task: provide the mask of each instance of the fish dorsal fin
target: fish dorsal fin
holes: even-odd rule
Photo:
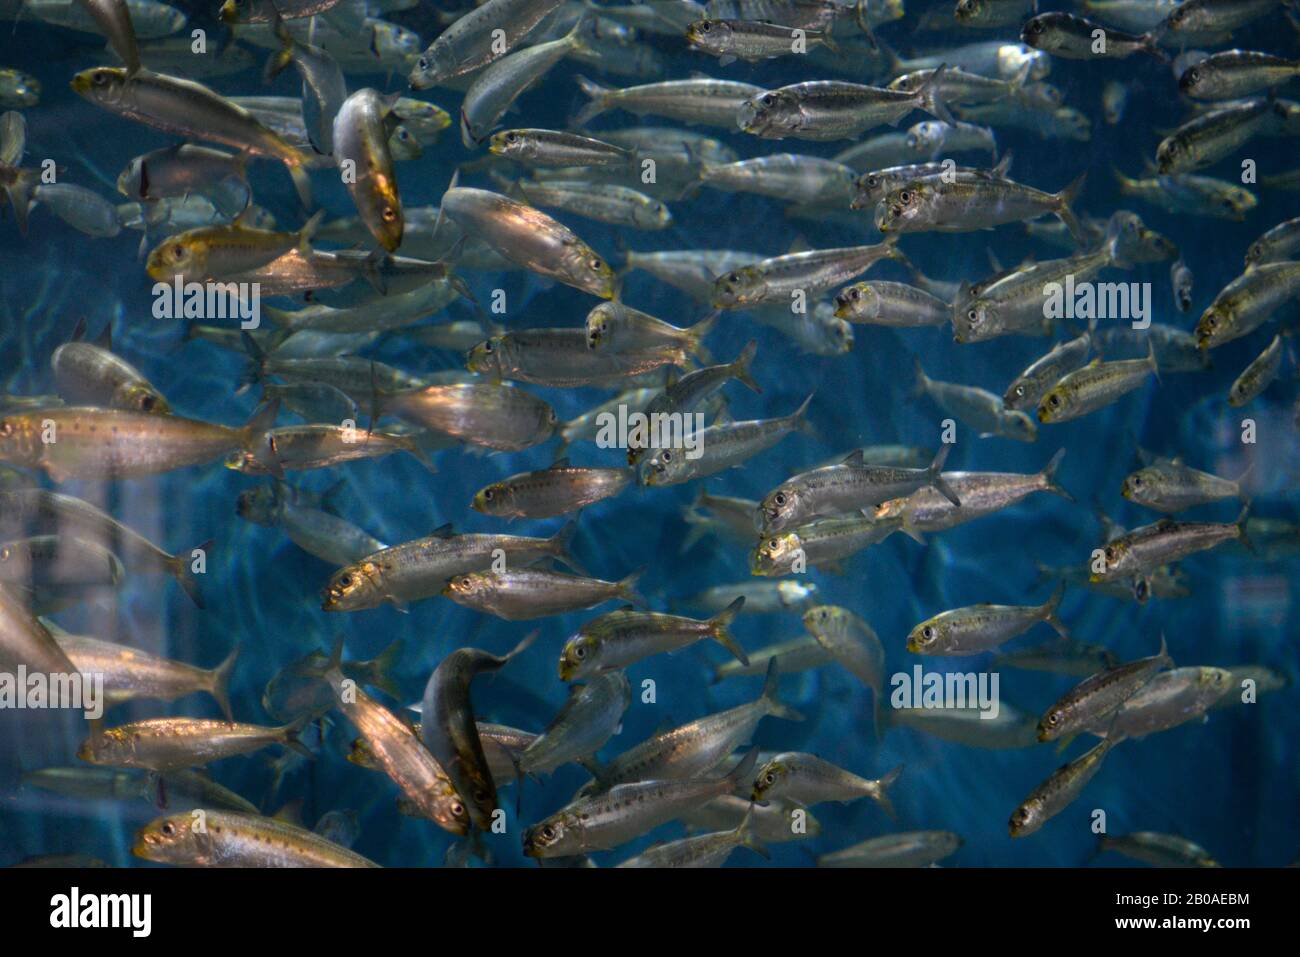
[[[798,235],[787,250],[787,254],[794,254],[808,251],[812,248],[807,240],[803,235]]]
[[[555,460],[549,467],[551,469],[564,469],[570,467],[570,460],[568,456],[564,456]]]
[[[430,537],[446,539],[454,537],[455,533],[452,523],[447,523],[433,530]]]
[[[111,351],[112,347],[112,324],[110,320],[104,327],[97,339],[95,344],[106,351]]]
[[[850,453],[843,461],[843,464],[855,467],[862,467],[865,465],[864,460],[863,450],[859,448]]]
[[[87,319],[83,316],[78,321],[74,330],[70,341],[75,342],[82,341],[85,337],[87,330]]]

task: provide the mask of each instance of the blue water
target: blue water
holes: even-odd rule
[[[965,839],[951,865],[1085,865],[1095,845],[1089,814],[1105,809],[1110,832],[1165,831],[1196,840],[1227,866],[1288,864],[1300,849],[1300,768],[1294,745],[1300,730],[1295,687],[1115,750],[1080,800],[1027,840],[1007,837],[1010,811],[1063,760],[1048,746],[1005,752],[977,750],[894,729],[878,744],[870,735],[870,694],[849,673],[831,666],[781,681],[781,697],[807,715],[804,723],[765,719],[754,740],[765,749],[809,751],[869,778],[904,764],[894,795],[898,824],[871,801],[815,807],[821,837],[772,847],[772,865],[809,865],[817,856],[896,829],[949,829]],[[1058,477],[1078,503],[1047,495],[918,543],[897,535],[848,561],[845,575],[809,572],[824,601],[846,606],[872,623],[887,651],[887,673],[946,664],[905,652],[907,630],[940,610],[978,602],[1041,603],[1049,592],[1034,566],[1082,563],[1100,539],[1093,503],[1130,528],[1157,518],[1118,495],[1140,445],[1226,476],[1252,470],[1253,514],[1299,520],[1293,369],[1244,411],[1226,406],[1227,386],[1273,336],[1273,324],[1214,353],[1209,372],[1167,375],[1100,412],[1066,425],[1044,426],[1032,446],[960,430],[948,469],[1037,472],[1059,447],[1068,449]],[[345,635],[349,658],[371,658],[397,637],[404,644],[397,677],[409,703],[445,653],[469,645],[504,654],[534,625],[499,621],[441,599],[338,616],[320,611],[319,591],[334,570],[291,544],[279,530],[246,524],[234,514],[235,497],[257,481],[215,465],[116,484],[71,481],[62,489],[97,502],[171,551],[215,538],[200,611],[170,581],[130,577],[114,606],[77,608],[55,617],[62,627],[212,667],[238,642],[244,648],[231,690],[237,719],[267,723],[260,692],[280,667]],[[760,343],[754,369],[764,394],[726,387],[737,420],[790,413],[810,391],[817,438],[794,435],[737,470],[706,480],[710,492],[758,499],[787,476],[855,446],[891,442],[937,448],[940,411],[911,397],[913,355],[933,378],[1002,390],[1048,343],[1019,337],[959,347],[945,327],[900,331],[859,325],[850,355],[804,356],[790,340],[741,313],[725,315],[707,345],[728,360],[752,337]],[[26,239],[0,220],[0,380],[11,393],[53,393],[48,357],[84,317],[92,331],[112,322],[115,349],[149,376],[179,414],[235,425],[249,416],[257,397],[235,393],[244,360],[207,342],[184,342],[180,323],[151,318],[151,282],[137,257],[138,233],[91,240],[38,207]],[[1090,143],[1062,142],[999,129],[999,146],[1015,150],[1013,177],[1055,191],[1086,169],[1090,173],[1079,208],[1101,218],[1127,207],[1178,244],[1197,279],[1191,313],[1176,312],[1164,262],[1120,278],[1152,283],[1155,320],[1189,328],[1217,291],[1239,274],[1246,245],[1273,224],[1300,214],[1300,195],[1255,187],[1261,203],[1241,223],[1170,214],[1118,194],[1109,167],[1137,176],[1163,133],[1185,118],[1169,68],[1140,55],[1122,63],[1054,60],[1050,80],[1095,121]],[[1219,551],[1184,561],[1192,596],[1140,606],[1074,588],[1059,613],[1077,638],[1106,644],[1122,660],[1153,654],[1163,633],[1178,666],[1260,664],[1297,673],[1297,559],[1265,561]],[[146,803],[84,803],[16,789],[22,771],[73,763],[86,726],[69,716],[1,714],[0,727],[0,864],[39,854],[90,854],[117,866],[147,866],[129,856],[133,831],[156,814]],[[86,104],[67,87],[74,72],[108,61],[93,39],[25,19],[0,30],[0,64],[33,73],[45,87],[40,107],[28,109],[28,165],[52,157],[72,181],[113,197],[112,180],[132,157],[174,140]],[[439,453],[434,476],[405,455],[294,476],[295,483],[320,492],[342,480],[338,511],[386,543],[419,537],[448,522],[465,531],[507,531],[503,522],[468,510],[472,493],[490,481],[551,462],[555,441],[518,454]],[[338,716],[317,761],[291,761],[274,791],[271,752],[214,764],[213,776],[271,813],[298,799],[307,826],[331,809],[360,811],[358,851],[387,866],[437,866],[453,839],[429,822],[398,816],[392,783],[343,759],[353,730]],[[711,585],[748,579],[747,548],[711,537],[682,554],[692,485],[636,490],[583,511],[575,551],[592,573],[614,580],[646,565],[641,587],[656,609]],[[665,233],[632,233],[562,214],[557,216],[616,264],[618,249],[735,248],[776,256],[801,237],[816,248],[876,241],[865,213],[861,228],[786,218],[773,200],[706,190],[671,205],[677,224]],[[710,668],[726,654],[713,645],[646,660],[629,669],[634,689],[653,679],[658,702],[634,701],[605,758],[664,728],[753,699],[759,678],[710,685]],[[554,666],[563,640],[598,611],[543,620],[539,641],[498,677],[474,685],[478,717],[539,731],[566,698]],[[927,275],[952,281],[986,276],[988,248],[1004,263],[1062,255],[1009,225],[992,232],[906,236],[900,246]],[[507,289],[510,327],[579,325],[595,299],[521,274],[465,274],[480,300]],[[588,777],[571,765],[542,782],[526,782],[520,817],[513,786],[502,791],[510,831],[485,838],[495,864],[521,865],[520,830],[562,806]],[[435,204],[465,152],[452,128],[419,160],[397,168],[405,205]],[[571,77],[590,70],[561,63],[506,123],[560,129],[584,99]],[[802,63],[718,66],[675,41],[653,38],[677,77],[693,69],[772,87],[810,77]],[[703,316],[701,306],[638,271],[624,285],[626,302],[683,326]],[[1265,176],[1297,166],[1294,139],[1258,139],[1205,173],[1231,179],[1248,156]],[[1077,679],[1004,670],[1003,700],[1038,714]],[[282,167],[258,162],[251,175],[257,199],[289,227],[302,217]],[[456,368],[461,358],[391,339],[364,354],[417,373]],[[733,631],[748,650],[801,634],[799,615],[741,616]],[[1300,56],[1295,32],[1276,14],[1237,33],[1235,46]],[[157,715],[217,716],[211,700],[198,694],[169,706],[141,701],[110,712],[110,724]],[[786,151],[831,156],[848,143],[769,142],[713,130],[744,157]],[[288,73],[268,89],[255,71],[211,81],[221,93],[294,95],[298,81]],[[903,51],[985,34],[914,34],[915,14],[879,33]],[[603,391],[531,388],[568,420],[603,400]],[[1101,121],[1100,86],[1112,77],[1131,84],[1128,111],[1118,128]],[[353,215],[350,199],[330,174],[314,174],[317,201],[334,215]],[[610,865],[683,831],[671,824],[596,861]],[[622,453],[585,444],[569,450],[575,464],[617,464]],[[429,9],[391,15],[430,40],[435,33]],[[404,90],[404,77],[355,74],[349,85]],[[511,533],[550,535],[560,519],[510,524]],[[592,123],[593,133],[639,122],[615,111]],[[1238,506],[1231,501],[1189,517],[1230,521]],[[456,114],[459,95],[439,88],[422,95]],[[1243,414],[1258,423],[1258,444],[1240,443]],[[907,279],[886,262],[871,277]],[[955,662],[955,669],[985,669],[983,658]],[[763,863],[739,850],[732,866]]]

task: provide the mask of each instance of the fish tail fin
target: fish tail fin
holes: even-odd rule
[[[1062,579],[1058,584],[1053,594],[1043,607],[1044,615],[1044,621],[1056,630],[1062,639],[1070,638],[1067,628],[1059,618],[1057,613],[1066,589],[1066,582]]]
[[[398,443],[401,448],[413,457],[428,471],[436,474],[438,470],[428,453],[420,444],[418,437],[414,436],[404,436],[402,441]]]
[[[1086,242],[1087,235],[1076,216],[1072,207],[1075,201],[1085,185],[1087,177],[1086,170],[1056,195],[1057,204],[1056,213],[1066,227],[1077,244],[1082,247]]]
[[[316,211],[307,221],[300,230],[298,234],[298,249],[305,254],[311,252],[311,240],[326,215],[326,211],[322,208]]]
[[[918,90],[917,95],[920,108],[934,116],[943,122],[952,125],[956,122],[953,116],[940,96],[940,85],[948,66],[944,64],[937,68]]]
[[[1147,363],[1158,384],[1161,383],[1159,367],[1155,347],[1154,338],[1148,340],[1148,346]]]
[[[310,759],[314,759],[315,755],[306,745],[301,738],[303,732],[313,720],[313,716],[310,712],[297,718],[279,729],[281,743],[286,747]]]
[[[736,767],[726,775],[725,779],[732,785],[733,789],[744,783],[751,783],[749,780],[753,773],[756,766],[759,753],[759,747],[751,747]]]
[[[396,638],[372,661],[373,675],[370,683],[394,700],[401,701],[402,697],[401,692],[391,674],[401,654],[402,644],[401,638]]]
[[[15,220],[21,235],[26,236],[28,231],[28,214],[34,202],[34,191],[39,179],[33,171],[25,170],[17,170],[15,181],[4,186],[5,193],[14,212]]]
[[[898,815],[888,791],[897,781],[903,770],[903,765],[898,765],[876,782],[877,786],[876,793],[872,795],[874,799],[889,816],[894,821],[898,821]]]
[[[770,860],[771,854],[755,833],[752,817],[753,813],[753,806],[751,802],[735,832],[740,841],[740,846],[745,847],[766,859]]]
[[[961,508],[961,502],[955,491],[942,477],[941,472],[952,447],[949,443],[943,443],[931,464],[927,469],[927,476],[930,485],[938,491],[956,507]]]
[[[913,387],[910,394],[914,398],[919,398],[927,393],[930,381],[924,372],[919,356],[914,356],[914,371],[915,375]]]
[[[584,126],[597,116],[609,109],[609,96],[613,91],[609,88],[578,74],[575,79],[582,92],[590,98],[589,102],[580,109],[573,119],[574,126]]]
[[[688,523],[689,527],[679,553],[685,553],[709,533],[709,525],[707,519],[692,508],[687,508],[683,514],[683,520]]]
[[[790,419],[796,429],[812,437],[816,437],[818,433],[815,427],[807,417],[807,410],[816,392],[809,394],[798,408],[791,414]]]
[[[757,341],[751,339],[731,365],[732,375],[740,382],[757,394],[763,393],[761,387],[752,377],[750,368],[757,351]]]
[[[291,160],[286,158],[285,162],[286,168],[293,182],[295,190],[304,208],[310,209],[313,205],[312,190],[310,180],[304,164],[301,158],[296,157]]]
[[[736,641],[730,632],[729,627],[745,604],[745,599],[743,595],[738,597],[721,612],[709,620],[709,635],[730,652],[745,666],[749,666],[749,659],[743,648]]]
[[[569,520],[550,540],[552,557],[558,560],[580,574],[585,574],[585,570],[573,555],[571,550],[572,542],[577,530],[577,520]]]
[[[279,74],[294,61],[295,40],[285,25],[277,9],[272,5],[271,9],[272,31],[275,37],[282,46],[268,58],[263,70],[263,82],[268,83],[275,79]]]
[[[1259,554],[1253,542],[1248,535],[1248,527],[1249,515],[1251,503],[1247,501],[1243,505],[1234,523],[1237,530],[1237,535],[1242,544],[1253,554]]]
[[[237,643],[225,660],[210,672],[211,681],[209,692],[217,702],[227,720],[233,722],[233,715],[229,698],[229,682],[242,647]]]
[[[1056,473],[1065,454],[1065,449],[1061,447],[1052,457],[1039,474],[1044,483],[1044,490],[1057,495],[1071,502],[1076,502],[1075,498],[1056,481]]]
[[[510,651],[502,658],[502,666],[520,655],[530,647],[536,640],[540,634],[540,629],[535,629],[530,632]]]
[[[240,392],[262,381],[265,376],[265,365],[267,357],[265,352],[250,333],[245,330],[241,332],[240,338],[243,346],[249,357],[249,364],[241,375],[240,380]],[[196,327],[190,325],[187,329],[187,336],[193,337],[192,332]]]
[[[206,607],[193,569],[194,552],[201,552],[206,556],[211,550],[215,543],[215,539],[209,539],[187,554],[179,554],[172,557],[169,562],[170,571],[184,592],[199,610]]]
[[[872,50],[878,50],[880,46],[878,41],[872,32],[867,13],[868,0],[858,0],[854,6],[854,17],[859,28],[867,38]],[[898,59],[891,52],[891,56],[896,63]]]
[[[780,674],[778,656],[773,656],[770,660],[761,697],[765,707],[766,714],[787,720],[798,721],[805,720],[804,714],[780,701],[777,696]]]
[[[255,455],[260,463],[266,466],[277,479],[283,479],[283,470],[279,458],[272,449],[268,448],[269,455],[263,454],[262,450],[258,448],[259,440],[273,427],[279,412],[280,404],[279,398],[274,398],[269,401],[263,402],[256,408],[247,423],[239,430],[241,447]]]
[[[617,591],[618,595],[639,608],[648,608],[648,604],[645,599],[636,589],[637,583],[648,569],[644,566],[629,574],[617,583]]]
[[[1142,42],[1140,46],[1141,50],[1156,58],[1161,64],[1169,64],[1171,61],[1168,55],[1158,47],[1156,31],[1150,31],[1142,35]]]
[[[713,329],[722,314],[719,309],[714,311],[687,329],[688,351],[699,358],[704,362],[711,362],[711,358],[702,341]]]

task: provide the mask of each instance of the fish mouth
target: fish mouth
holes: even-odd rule
[[[83,94],[89,91],[92,85],[88,71],[75,75],[70,84],[71,88],[79,94]]]

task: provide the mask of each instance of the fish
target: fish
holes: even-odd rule
[[[1173,668],[1159,673],[1121,705],[1112,718],[1102,718],[1087,730],[1104,738],[1114,735],[1138,739],[1200,718],[1232,689],[1233,673],[1224,669],[1208,667]]]
[[[307,723],[306,716],[279,727],[267,727],[227,721],[187,718],[159,718],[145,719],[116,727],[96,729],[78,748],[77,755],[81,760],[100,766],[138,768],[164,772],[201,766],[213,761],[254,752],[272,745],[281,745],[305,756],[312,754],[300,740],[300,735]]]
[[[1147,831],[1142,831],[1120,836],[1100,835],[1097,854],[1111,851],[1156,867],[1195,867],[1212,868],[1221,866],[1202,846],[1176,835]]]
[[[1153,343],[1145,360],[1116,360],[1108,362],[1099,357],[1082,367],[1065,375],[1043,395],[1036,408],[1039,422],[1054,424],[1072,420],[1091,413],[1112,403],[1122,396],[1144,386],[1149,375],[1159,376],[1159,369]]]
[[[1038,831],[1050,818],[1055,816],[1075,801],[1099,770],[1106,756],[1122,739],[1116,737],[1106,739],[1079,757],[1058,769],[1033,791],[1014,811],[1009,822],[1010,837],[1026,837]]]
[[[883,731],[883,701],[885,653],[878,636],[870,624],[846,608],[830,605],[817,605],[807,609],[802,616],[803,625],[828,655],[872,691],[874,729],[877,736]]]
[[[196,81],[141,70],[133,73],[127,68],[97,67],[77,73],[72,82],[73,91],[97,106],[165,132],[221,144],[256,155],[280,160],[289,172],[304,207],[311,206],[311,190],[302,155],[281,137],[257,121],[250,113]]]
[[[1006,408],[1001,397],[981,388],[933,380],[926,375],[918,357],[915,361],[916,381],[915,396],[927,395],[942,409],[977,431],[981,437],[997,435],[1023,442],[1034,442],[1037,438],[1037,426],[1022,410]]]
[[[1266,322],[1277,308],[1300,293],[1300,262],[1285,261],[1259,265],[1249,269],[1219,292],[1212,303],[1202,314],[1195,328],[1198,346],[1202,351],[1220,347],[1226,343],[1249,334]]]
[[[621,726],[624,714],[633,699],[630,684],[622,671],[612,671],[593,676],[583,684],[570,686],[570,694],[564,706],[541,735],[537,736],[518,757],[519,775],[551,772],[564,764],[590,760]]]
[[[65,535],[103,547],[112,546],[112,553],[133,569],[172,576],[197,607],[203,608],[203,598],[198,586],[194,563],[197,553],[208,553],[215,543],[211,539],[194,549],[171,554],[90,502],[68,495],[43,489],[0,490],[0,533],[7,539],[20,537],[24,533],[31,535]]]
[[[529,270],[605,299],[613,298],[613,272],[604,260],[570,230],[541,211],[491,191],[454,186],[443,195],[440,210],[469,234],[478,236],[503,257]]]
[[[172,701],[198,691],[210,693],[229,721],[233,722],[228,689],[231,676],[240,651],[238,644],[222,663],[210,670],[156,656],[140,650],[87,636],[57,635],[54,640],[82,674],[103,676],[105,700],[109,705],[137,699]]]
[[[510,385],[472,382],[449,385],[432,385],[378,395],[374,412],[394,415],[413,425],[445,434],[466,443],[504,451],[517,451],[545,442],[560,425],[554,408],[542,399]]]
[[[403,210],[388,141],[391,133],[389,118],[397,97],[385,98],[372,88],[363,88],[352,93],[339,107],[332,124],[332,142],[335,159],[344,173],[343,180],[362,221],[380,247],[392,254],[401,246],[404,232]]]
[[[681,780],[694,778],[712,772],[736,750],[749,744],[757,727],[765,717],[776,717],[785,720],[802,721],[804,716],[776,698],[780,672],[774,661],[768,665],[764,686],[759,697],[754,701],[704,717],[652,737],[623,753],[602,767],[594,767],[593,791],[607,790],[618,785],[653,780]]]
[[[742,131],[766,139],[794,138],[817,141],[856,139],[863,133],[878,126],[896,123],[911,112],[920,109],[945,122],[955,121],[940,97],[945,69],[942,65],[916,91],[906,92],[835,80],[808,81],[758,93],[743,101],[735,113],[735,122]]]
[[[547,518],[574,512],[602,500],[621,494],[635,478],[632,469],[581,468],[570,465],[568,458],[561,458],[545,469],[518,474],[486,486],[475,494],[470,506],[479,512],[505,518]]]
[[[1186,509],[1232,498],[1246,498],[1239,480],[1230,480],[1189,467],[1179,457],[1171,460],[1161,460],[1129,474],[1123,481],[1120,493],[1128,500],[1167,514],[1174,514]]]
[[[469,818],[475,826],[485,830],[490,828],[497,808],[495,783],[488,767],[476,724],[470,690],[474,677],[480,674],[497,672],[529,647],[538,635],[533,631],[505,656],[497,656],[475,648],[461,648],[444,657],[427,681],[422,699],[419,739],[442,768],[467,805]]]
[[[811,393],[794,412],[787,416],[772,419],[731,422],[709,426],[696,436],[698,456],[691,457],[689,449],[660,448],[652,453],[642,465],[643,483],[648,486],[668,486],[715,474],[739,465],[760,452],[770,448],[795,431],[808,432],[811,428],[806,418],[806,413],[813,397]]]
[[[1167,518],[1155,523],[1132,530],[1107,543],[1092,564],[1091,581],[1102,582],[1123,579],[1145,581],[1151,570],[1198,552],[1216,547],[1230,541],[1239,541],[1250,547],[1247,523],[1249,505],[1245,505],[1234,523],[1179,522]]]
[[[728,628],[746,604],[746,596],[739,595],[709,620],[701,620],[668,614],[642,611],[627,607],[603,615],[585,624],[565,642],[559,658],[558,673],[562,681],[581,680],[590,676],[627,667],[655,654],[678,650],[706,638],[718,642],[743,664],[750,663],[747,655],[731,634]]]
[[[1020,35],[1023,42],[1031,47],[1062,58],[1083,60],[1100,58],[1123,59],[1139,52],[1145,52],[1163,62],[1167,61],[1165,54],[1158,48],[1156,34],[1150,33],[1139,36],[1102,26],[1083,17],[1063,12],[1049,12],[1034,16],[1023,24]]]
[[[377,607],[386,602],[401,608],[411,602],[439,594],[449,578],[489,567],[500,552],[513,568],[550,557],[568,564],[574,563],[568,549],[577,524],[570,522],[549,538],[485,534],[457,534],[449,523],[428,536],[385,548],[335,572],[324,592],[322,606],[327,611],[353,611]]]
[[[1152,680],[1157,673],[1174,665],[1162,635],[1161,648],[1156,655],[1131,661],[1094,674],[1068,692],[1045,711],[1038,725],[1038,737],[1040,741],[1054,741],[1073,734],[1109,717]]]
[[[926,469],[910,469],[866,464],[861,450],[855,450],[839,465],[827,466],[799,474],[783,483],[764,497],[756,514],[756,522],[766,532],[779,532],[818,517],[838,515],[860,511],[896,498],[904,497],[921,487],[932,486],[959,508],[960,500],[943,479],[941,472],[952,448],[944,444]]]
[[[747,816],[734,830],[709,834],[702,834],[685,838],[652,848],[617,865],[621,868],[698,868],[721,867],[737,847],[745,847],[765,858],[770,858],[768,851],[753,832],[750,818]]]
[[[809,48],[821,45],[833,50],[837,49],[828,32],[781,25],[773,22],[738,19],[703,19],[688,25],[685,36],[690,47],[718,58],[720,66],[726,66],[737,60],[752,63],[782,56],[809,52]]]
[[[575,127],[582,127],[601,114],[615,108],[641,116],[655,116],[695,125],[706,125],[731,130],[736,128],[737,111],[749,98],[762,92],[762,88],[750,84],[699,76],[689,79],[671,80],[618,89],[609,88],[580,75],[574,79],[589,101],[572,120]]]
[[[1047,492],[1072,502],[1075,498],[1056,481],[1056,472],[1064,456],[1065,449],[1060,449],[1052,457],[1041,472],[1028,475],[1012,473],[980,472],[951,472],[944,475],[963,503],[959,508],[931,489],[923,488],[907,497],[883,504],[876,511],[877,519],[901,514],[904,529],[922,533],[941,531],[1010,507],[1035,492]]]
[[[6,413],[0,420],[0,461],[44,470],[55,483],[73,479],[133,478],[172,471],[213,461],[233,451],[252,449],[279,412],[275,402],[261,406],[241,429],[174,416],[75,405],[36,412]]]
[[[444,84],[448,81],[485,66],[504,56],[532,31],[534,27],[560,6],[561,0],[487,0],[484,4],[466,13],[445,29],[420,56],[411,70],[408,79],[413,89],[421,90]]]
[[[949,831],[911,831],[872,838],[842,850],[817,857],[817,866],[841,868],[872,867],[891,868],[932,866],[959,850],[963,843],[961,836]],[[987,3],[987,0],[960,0],[965,4]]]
[[[917,625],[909,632],[907,646],[909,652],[931,655],[960,656],[972,655],[998,649],[1002,644],[1024,633],[1040,621],[1051,625],[1063,639],[1068,640],[1070,636],[1065,626],[1056,615],[1065,590],[1062,582],[1043,606],[1014,606],[982,604],[946,611]]]
[[[1205,101],[1234,100],[1283,85],[1300,74],[1300,61],[1288,59],[1261,52],[1236,49],[1213,54],[1184,70],[1178,82],[1180,92],[1194,99]]]
[[[676,819],[716,798],[730,793],[752,774],[758,754],[755,748],[726,776],[683,780],[651,781],[619,785],[601,794],[581,799],[528,828],[523,835],[524,856],[538,858],[556,857],[614,848],[636,838],[661,824]]]
[[[1048,193],[1003,177],[941,178],[935,175],[921,177],[895,187],[880,199],[874,214],[877,229],[885,235],[931,231],[956,232],[972,231],[1035,218],[1048,213],[1056,215],[1077,240],[1082,241],[1083,231],[1071,207],[1086,182],[1085,172],[1057,193]]]
[[[1036,409],[1046,392],[1071,372],[1081,368],[1092,348],[1092,333],[1090,329],[1079,337],[1057,343],[1050,351],[1032,363],[1009,385],[1003,396],[1003,404],[1008,409],[1024,411],[1028,409]]]
[[[863,797],[871,797],[893,818],[897,818],[888,791],[902,773],[902,766],[896,767],[878,780],[866,780],[809,753],[783,752],[757,769],[751,799],[757,802],[773,797],[781,797],[802,806],[809,806],[828,801],[846,802]]]
[[[642,573],[639,569],[617,583],[536,568],[516,569],[497,571],[479,571],[453,577],[443,588],[442,594],[458,604],[511,621],[536,619],[594,607],[610,600],[624,600],[636,605],[645,605],[644,600],[635,590],[636,581]]]
[[[1239,408],[1247,404],[1264,392],[1279,376],[1283,358],[1283,334],[1279,332],[1261,354],[1254,359],[1232,384],[1229,391],[1228,403],[1231,407]]]
[[[778,533],[765,532],[750,552],[750,570],[753,575],[774,576],[803,573],[810,567],[822,568],[839,573],[843,571],[843,560],[903,529],[901,517],[878,519],[873,516],[843,516],[818,519]]]
[[[371,868],[379,865],[344,847],[293,824],[253,814],[214,810],[205,812],[201,818],[185,813],[162,817],[148,824],[137,833],[132,855],[146,860],[189,867],[355,867]]]

